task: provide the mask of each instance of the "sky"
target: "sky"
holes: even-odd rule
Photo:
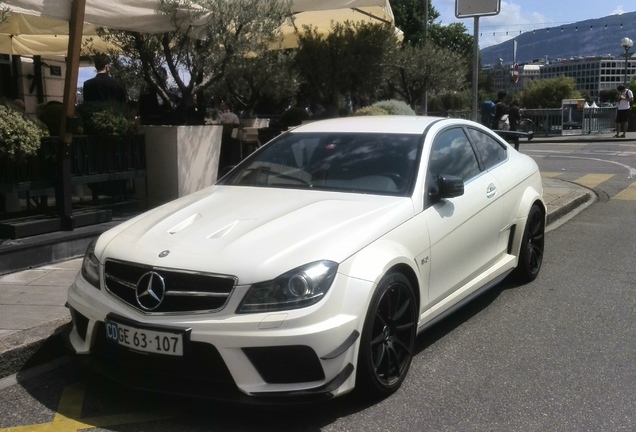
[[[479,47],[483,48],[509,40],[515,35],[529,31],[612,15],[636,11],[636,0],[527,0],[505,1],[501,0],[500,14],[495,16],[479,17]],[[456,0],[432,0],[433,6],[441,15],[437,22],[444,24],[455,22],[462,22],[468,29],[469,34],[473,35],[474,18],[456,19],[455,14],[455,8]]]

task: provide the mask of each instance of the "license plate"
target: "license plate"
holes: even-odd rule
[[[183,356],[183,334],[179,332],[171,332],[138,328],[108,320],[105,322],[106,332],[106,337],[108,341],[139,351],[157,354],[177,356]]]

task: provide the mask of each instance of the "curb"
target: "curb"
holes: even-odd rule
[[[64,340],[72,330],[70,313],[68,318],[63,318],[29,329],[20,331],[0,339],[0,379],[66,355]]]
[[[585,194],[572,197],[566,196],[558,200],[558,203],[552,203],[548,205],[547,226],[549,226],[588,202],[596,200],[596,195],[592,190],[588,190]],[[586,190],[585,188],[581,187],[581,189]]]
[[[519,142],[523,145],[550,143],[579,143],[602,142],[636,142],[636,135],[624,138],[617,139],[612,136],[586,135],[581,135],[563,136],[559,135],[547,136],[541,136],[535,135],[531,141],[522,140]]]
[[[104,223],[92,226],[79,228],[73,231],[60,231],[33,237],[27,237],[23,239],[0,241],[0,275],[23,270],[34,267],[62,261],[72,258],[83,256],[87,247],[91,240],[122,221],[115,220],[108,223]]]

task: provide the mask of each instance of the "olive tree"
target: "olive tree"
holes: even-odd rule
[[[156,93],[171,111],[185,113],[195,96],[202,96],[204,90],[223,79],[229,66],[234,59],[244,57],[259,57],[272,48],[276,43],[281,25],[292,17],[290,0],[161,0],[161,12],[168,16],[179,30],[160,34],[145,34],[130,31],[102,30],[99,35],[119,48],[120,56],[126,60],[119,65],[140,76],[148,88]]]
[[[433,44],[428,44],[424,46],[417,46],[405,45],[399,52],[394,63],[391,68],[391,73],[388,83],[390,90],[397,94],[413,108],[421,103],[424,92],[442,93],[450,91],[456,91],[462,88],[468,68],[467,61],[461,56],[447,49],[438,47]]]
[[[330,114],[335,114],[340,101],[347,95],[354,99],[375,100],[376,95],[381,89],[387,77],[399,46],[399,42],[392,26],[381,24],[345,22],[333,25],[330,33],[325,36],[321,34],[314,28],[305,28],[299,35],[299,46],[296,55],[296,68],[300,76],[303,95],[313,101],[323,104]]]
[[[575,82],[573,78],[569,77],[558,77],[551,79],[546,79],[530,81],[527,86],[521,93],[520,98],[523,106],[528,109],[553,108],[561,108],[563,99],[574,99],[581,98],[581,94],[575,90]]]
[[[255,108],[262,102],[267,101],[282,106],[287,106],[295,100],[299,88],[298,76],[293,65],[295,53],[291,50],[269,50],[258,56],[248,56],[236,57],[227,65],[224,77],[210,88],[209,93],[219,100],[225,99],[237,110],[244,111],[248,117],[253,117]]]

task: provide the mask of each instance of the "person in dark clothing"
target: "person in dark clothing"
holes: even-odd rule
[[[520,114],[520,102],[516,99],[511,102],[509,109],[509,115],[510,131],[517,131],[519,123],[521,119]],[[516,150],[519,150],[519,137],[515,135],[511,140]]]
[[[500,130],[499,124],[499,120],[503,117],[502,116],[509,113],[509,109],[507,104],[505,103],[505,99],[508,94],[504,91],[498,91],[498,97],[497,102],[495,108],[495,114],[492,125],[492,130]]]
[[[487,127],[491,127],[495,114],[495,103],[489,100],[485,100],[481,105],[481,123]]]
[[[118,81],[109,75],[110,67],[110,62],[107,56],[99,57],[95,58],[95,66],[97,73],[95,77],[84,82],[83,91],[83,98],[85,103],[105,101],[112,101],[124,107],[127,99],[126,91],[123,85]]]

